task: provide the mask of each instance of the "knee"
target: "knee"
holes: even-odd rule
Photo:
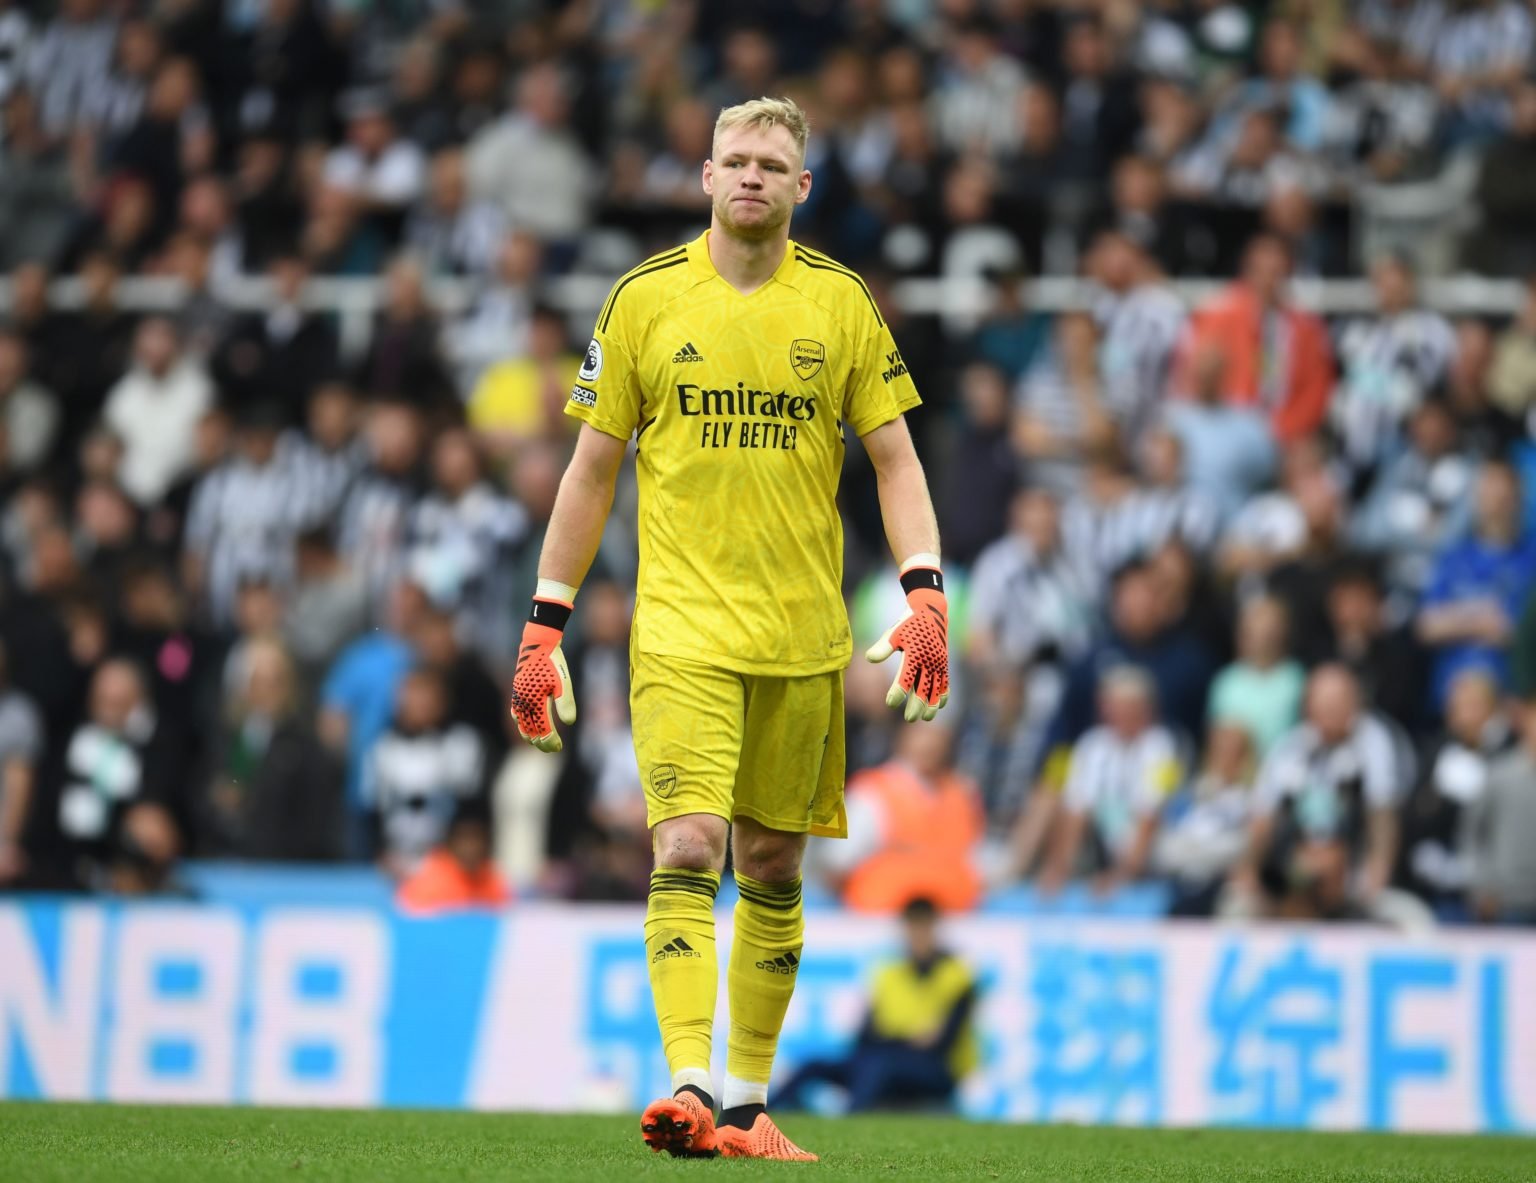
[[[766,883],[787,883],[799,874],[806,839],[804,835],[771,831],[759,828],[743,828],[739,822],[734,841],[734,858],[736,869],[750,878]]]
[[[653,838],[655,866],[689,870],[723,870],[728,828],[724,820],[710,815],[690,815],[663,821],[655,827]]]

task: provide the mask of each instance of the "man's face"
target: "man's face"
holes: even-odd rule
[[[718,224],[734,237],[756,241],[769,239],[787,224],[795,206],[807,200],[812,176],[803,168],[801,157],[790,131],[777,125],[764,129],[753,127],[731,129],[722,133],[714,144],[714,155],[703,165],[703,189],[712,199],[713,212]]]

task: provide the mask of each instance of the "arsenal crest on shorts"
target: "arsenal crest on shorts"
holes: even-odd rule
[[[817,374],[822,367],[825,360],[825,346],[820,342],[807,339],[797,339],[792,342],[790,349],[790,358],[792,366],[799,377],[808,380]]]

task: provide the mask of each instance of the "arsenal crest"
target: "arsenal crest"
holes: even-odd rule
[[[804,380],[810,379],[820,371],[825,360],[825,346],[820,342],[807,339],[797,339],[792,342],[790,349],[791,364],[797,375]]]

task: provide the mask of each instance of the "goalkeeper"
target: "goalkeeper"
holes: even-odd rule
[[[909,611],[868,653],[872,661],[900,655],[888,701],[911,721],[933,717],[948,696],[947,613],[931,499],[902,414],[920,399],[869,289],[854,272],[789,238],[790,215],[811,191],[805,115],[789,100],[759,99],[722,111],[701,182],[712,201],[711,228],[697,239],[648,260],[616,282],[602,310],[566,410],[583,424],[551,518],[513,684],[512,709],[522,735],[546,751],[562,745],[553,721],[574,722],[576,701],[559,643],[602,533],[628,440],[637,444],[639,571],[631,650],[631,720],[655,855],[645,923],[646,957],[673,1089],[640,1119],[645,1142],[670,1154],[813,1160],[779,1131],[765,1110],[771,1066],[800,961],[803,936],[800,866],[808,835],[845,837],[843,672],[851,659],[851,637],[841,590],[843,540],[835,500],[848,430],[858,434],[874,466],[887,538],[899,565]],[[739,895],[727,975],[730,1023],[718,1122],[710,1067],[718,977],[713,906],[730,840]]]

